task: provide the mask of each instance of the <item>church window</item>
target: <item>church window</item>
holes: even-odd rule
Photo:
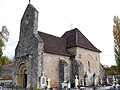
[[[79,58],[81,58],[81,54],[79,54]]]
[[[64,65],[64,81],[67,81],[67,77],[68,71],[68,66],[66,65]]]
[[[99,60],[97,58],[96,56],[96,60]]]
[[[25,18],[25,24],[27,25],[29,22],[29,15],[27,14]]]
[[[39,75],[39,83],[41,78]]]
[[[88,70],[90,73],[90,62],[88,60]]]

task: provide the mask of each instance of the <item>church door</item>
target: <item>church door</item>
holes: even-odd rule
[[[24,71],[24,81],[23,85],[26,89],[27,85],[27,75]]]
[[[20,86],[26,88],[27,86],[27,71],[25,67],[25,64],[23,63],[21,63],[18,68],[18,86]]]

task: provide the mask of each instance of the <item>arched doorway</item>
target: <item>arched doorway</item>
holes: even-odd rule
[[[25,63],[21,63],[20,65],[19,63],[18,70],[18,86],[25,88],[27,87],[27,71],[25,65]]]
[[[23,81],[23,85],[26,89],[27,85],[27,73],[25,69],[24,74]]]

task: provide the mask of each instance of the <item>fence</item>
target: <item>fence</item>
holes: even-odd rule
[[[13,86],[11,87],[5,86],[4,85],[3,90],[25,90],[27,89],[23,87],[19,87],[15,86],[17,87]]]

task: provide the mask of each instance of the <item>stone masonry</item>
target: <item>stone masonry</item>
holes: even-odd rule
[[[14,81],[18,86],[27,88],[27,90],[31,90],[37,88],[41,88],[41,84],[47,82],[48,78],[51,81],[49,86],[53,87],[57,87],[61,88],[62,87],[62,83],[65,82],[70,83],[71,87],[75,87],[75,76],[77,75],[79,81],[79,85],[88,85],[88,86],[93,84],[93,81],[95,81],[95,85],[99,83],[100,71],[100,53],[101,51],[94,46],[80,31],[76,28],[72,30],[65,32],[62,37],[58,37],[38,31],[38,12],[33,5],[29,4],[28,5],[21,20],[20,33],[18,44],[17,44],[15,52],[15,60],[14,64],[15,68],[14,75]],[[44,76],[46,81],[42,81],[41,78],[44,73]]]

